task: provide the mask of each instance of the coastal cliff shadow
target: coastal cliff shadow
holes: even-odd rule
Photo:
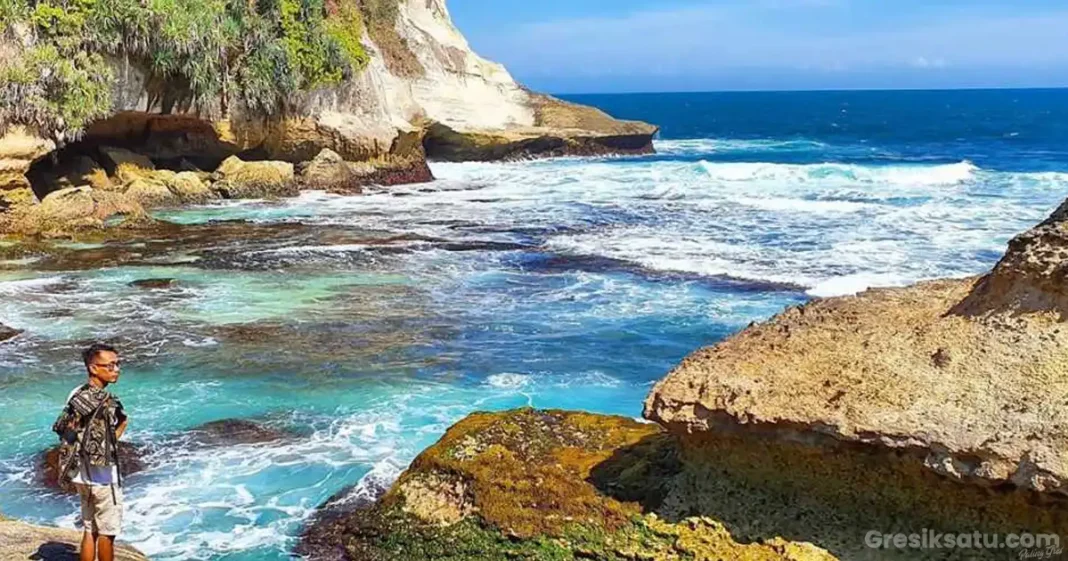
[[[679,441],[674,437],[664,433],[646,437],[634,444],[617,449],[608,459],[593,467],[587,481],[604,494],[620,501],[638,503],[645,512],[656,512],[670,493],[672,480],[683,470]]]
[[[804,443],[770,439],[765,435],[738,434],[690,435],[682,438],[660,433],[623,448],[592,469],[587,481],[607,496],[640,505],[644,513],[653,513],[673,524],[699,517],[720,523],[737,543],[767,542],[776,538],[814,544],[839,558],[862,561],[892,559],[1017,559],[1020,551],[948,548],[918,549],[871,548],[864,542],[867,532],[917,534],[925,532],[1006,534],[1064,534],[1068,529],[1068,498],[1021,490],[1012,485],[988,486],[951,479],[927,469],[917,451],[888,451],[839,443]]]
[[[35,553],[31,554],[27,559],[35,561],[78,561],[79,557],[77,546],[69,543],[57,542],[52,541],[42,544]]]

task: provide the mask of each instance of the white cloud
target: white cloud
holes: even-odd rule
[[[947,67],[947,64],[945,60],[941,58],[931,58],[920,56],[911,61],[911,66],[923,69],[935,69]]]

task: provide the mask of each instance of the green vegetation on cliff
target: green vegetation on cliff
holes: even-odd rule
[[[287,98],[298,92],[338,83],[364,67],[369,59],[361,40],[365,29],[392,29],[397,15],[397,0],[0,0],[0,127],[14,123],[30,125],[45,135],[62,140],[110,112],[115,79],[108,60],[132,64],[146,73],[150,105],[165,112],[192,109],[208,114],[222,114],[238,102],[257,114],[272,115],[285,111]]]

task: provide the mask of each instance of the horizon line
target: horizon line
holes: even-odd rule
[[[701,90],[697,89],[689,90],[637,91],[621,91],[549,92],[553,96],[586,95],[643,95],[666,94],[739,93],[820,93],[853,92],[944,92],[967,91],[1033,91],[1068,90],[1068,84],[1059,86],[1029,86],[951,87],[926,88],[918,87],[886,88],[811,88],[789,89],[723,89]]]

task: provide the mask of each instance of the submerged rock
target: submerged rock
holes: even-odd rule
[[[118,442],[120,471],[123,477],[129,476],[142,471],[148,467],[145,458],[149,451],[148,446],[122,441]],[[38,467],[37,474],[38,481],[44,486],[50,489],[71,492],[60,488],[58,479],[60,467],[59,462],[59,447],[58,445],[38,454],[36,462]]]
[[[82,531],[33,525],[17,521],[7,520],[0,516],[0,560],[77,561]],[[116,561],[148,561],[147,557],[134,548],[120,542],[116,542],[115,557]]]
[[[807,544],[777,539],[751,543],[736,542],[716,520],[696,518],[672,522],[652,514],[666,495],[667,485],[679,468],[675,440],[656,426],[619,417],[526,409],[502,413],[475,413],[452,427],[439,442],[421,454],[382,499],[368,509],[349,509],[344,497],[337,497],[313,521],[303,534],[297,552],[314,560],[411,561],[420,560],[594,559],[601,560],[646,559],[676,560],[689,559],[816,560],[834,559],[826,552]]]
[[[224,419],[203,424],[190,430],[187,435],[191,443],[200,446],[216,446],[246,444],[255,444],[275,441],[293,437],[291,433],[266,426],[257,422],[241,419]]]
[[[0,343],[14,338],[22,333],[22,330],[12,328],[0,323]]]
[[[171,278],[155,278],[153,279],[141,279],[130,282],[129,286],[137,288],[147,289],[151,290],[173,288],[176,284],[178,280]]]

